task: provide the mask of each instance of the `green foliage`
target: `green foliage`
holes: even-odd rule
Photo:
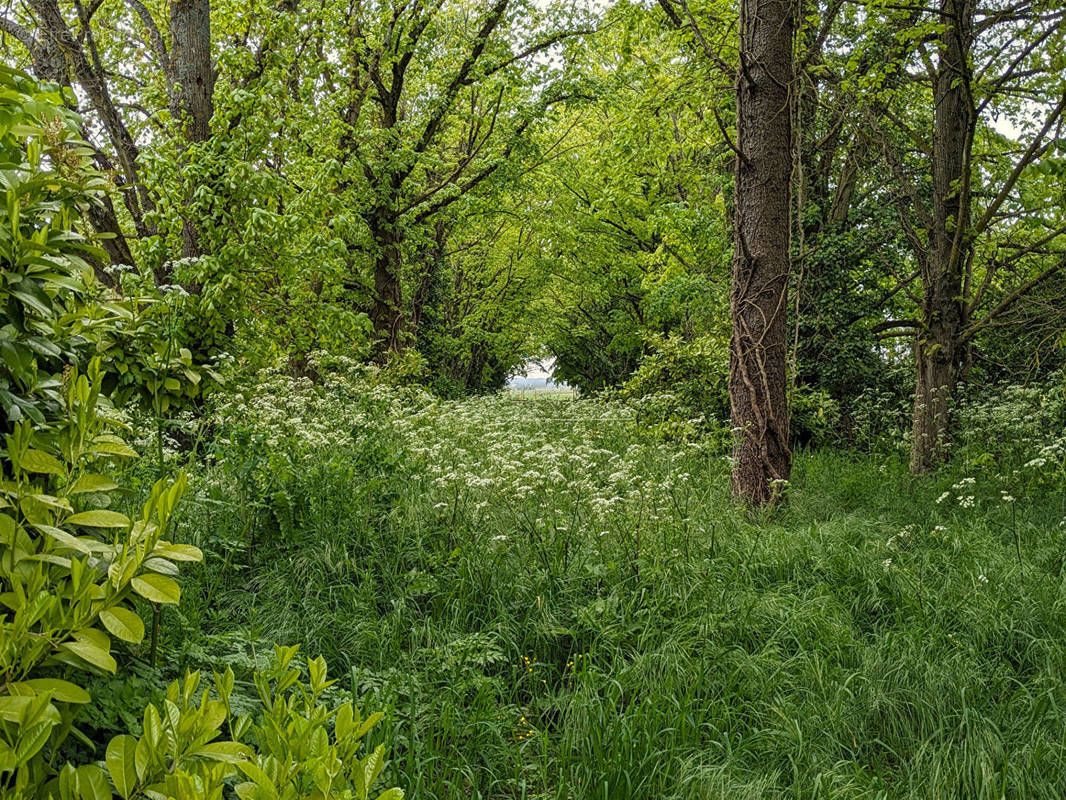
[[[113,324],[101,335],[99,347],[108,353],[110,369],[107,382],[108,395],[119,405],[136,405],[153,412],[158,417],[180,410],[203,398],[224,384],[224,380],[213,361],[195,357],[192,351],[181,343],[187,339],[180,327],[182,293],[173,292],[156,300],[139,297],[106,302],[103,307],[113,314]]]
[[[1043,380],[1027,385],[1003,385],[995,397],[988,397],[985,393],[973,391],[963,398],[956,411],[955,422],[959,433],[955,449],[958,457],[968,463],[993,469],[1005,462],[1023,461],[1061,462],[1061,453],[1066,437],[1066,373],[1050,373]],[[1031,466],[1043,468],[1047,463],[1026,465],[1033,476],[1045,474],[1044,469],[1032,470]]]
[[[361,757],[357,754],[366,736],[384,717],[378,712],[364,719],[352,701],[331,710],[321,703],[323,692],[334,682],[327,679],[325,662],[320,658],[307,661],[307,679],[293,663],[297,647],[276,647],[271,668],[253,676],[263,710],[256,720],[251,714],[234,715],[230,702],[236,680],[232,670],[214,674],[215,698],[207,686],[200,690],[201,674],[195,671],[169,685],[162,701],[145,708],[141,736],[121,735],[110,740],[104,761],[117,794],[124,799],[169,797],[178,800],[222,798],[224,789],[232,785],[240,800],[301,800],[310,796],[340,800],[402,800],[404,793],[396,788],[374,795],[370,794],[385,764],[383,743]],[[89,798],[80,769],[69,767],[59,776],[60,798]],[[219,740],[224,728],[231,738]],[[246,738],[255,745],[241,743]]]
[[[5,431],[26,418],[38,426],[57,413],[62,401],[61,372],[90,346],[92,325],[86,307],[94,292],[93,272],[87,261],[103,255],[73,229],[74,223],[105,186],[103,178],[86,165],[92,149],[78,137],[75,116],[65,109],[60,92],[41,88],[24,74],[0,64],[0,185],[5,195],[0,217],[0,308],[4,313],[0,331],[0,406],[6,415]]]
[[[716,119],[733,113],[729,97],[706,90],[716,77],[701,60],[676,57],[686,46],[686,32],[670,30],[641,7],[621,2],[607,10],[605,24],[580,62],[595,93],[595,109],[575,108],[560,117],[553,128],[566,136],[572,150],[544,166],[539,191],[530,194],[531,225],[546,245],[534,251],[543,278],[536,340],[554,355],[556,377],[585,393],[619,386],[637,369],[647,352],[646,341],[653,337],[728,337],[724,311],[731,240],[728,232],[725,197],[733,158]],[[708,8],[706,31],[721,23]]]
[[[114,673],[118,665],[112,651],[112,637],[136,646],[145,637],[145,627],[133,601],[136,597],[155,603],[178,603],[177,563],[201,560],[199,549],[166,540],[174,509],[185,487],[185,478],[156,482],[139,516],[134,519],[108,507],[118,487],[106,474],[110,461],[136,454],[112,432],[97,411],[102,378],[95,360],[85,376],[72,371],[62,387],[65,415],[47,435],[39,435],[28,421],[20,424],[6,438],[3,466],[7,478],[0,489],[0,597],[5,608],[0,623],[0,674],[4,679],[0,703],[0,779],[9,798],[47,796],[46,783],[54,778],[54,754],[73,731],[77,707],[92,700],[82,687],[61,676],[73,672]],[[91,791],[82,797],[96,797],[102,784],[94,766],[77,771]]]
[[[636,410],[636,421],[641,430],[666,439],[688,440],[700,435],[715,434],[724,442],[728,440],[730,427],[730,408],[728,390],[728,345],[717,338],[705,336],[690,342],[675,336],[651,338],[648,352],[637,369],[618,391],[620,397],[632,402]]]
[[[117,794],[123,798],[221,799],[224,788],[239,776],[236,792],[243,800],[294,800],[315,795],[340,800],[366,800],[384,765],[384,743],[359,758],[360,743],[383,716],[380,712],[364,719],[352,702],[328,709],[322,695],[331,686],[323,659],[308,660],[306,682],[292,662],[298,648],[277,648],[272,668],[253,675],[262,713],[233,716],[230,701],[236,678],[231,670],[215,675],[215,699],[207,689],[197,695],[200,676],[194,672],[171,684],[160,702],[146,706],[138,738],[125,733],[110,739],[103,765],[63,763],[69,735],[92,744],[75,725],[78,709],[93,702],[76,673],[115,673],[118,665],[112,651],[112,637],[136,648],[145,638],[145,625],[133,600],[159,605],[178,605],[181,593],[175,577],[179,563],[202,561],[199,548],[166,540],[176,506],[186,486],[185,476],[155,483],[139,517],[132,519],[109,507],[119,486],[102,472],[113,459],[135,456],[98,413],[102,376],[96,359],[86,375],[70,372],[62,389],[66,414],[46,436],[38,436],[28,421],[17,426],[6,438],[0,499],[0,649],[0,784],[7,799],[52,797],[63,800],[97,800]],[[381,800],[401,800],[403,792],[394,788],[376,796]]]
[[[827,390],[800,386],[793,391],[791,399],[791,413],[790,438],[796,443],[802,446],[826,446],[845,443],[846,439],[841,428],[842,417],[839,403],[835,399]]]
[[[7,321],[0,328],[0,404],[9,427],[26,418],[40,428],[60,413],[63,370],[96,353],[107,353],[111,366],[107,379],[107,394],[121,404],[135,399],[160,414],[184,406],[221,382],[212,365],[179,343],[182,307],[175,299],[185,294],[171,293],[155,302],[144,297],[145,284],[125,278],[126,298],[105,297],[90,263],[98,265],[107,256],[78,232],[90,204],[100,203],[107,186],[104,176],[89,165],[93,149],[79,138],[78,118],[66,108],[61,93],[41,87],[25,75],[0,66],[0,168],[6,200],[0,219],[0,301]]]
[[[806,797],[816,784],[825,798],[1055,797],[1065,783],[1063,692],[1062,503],[1066,457],[1039,454],[1061,436],[1061,416],[1033,390],[982,416],[996,428],[974,428],[974,439],[1025,434],[1030,443],[984,467],[962,461],[929,479],[913,479],[891,450],[868,456],[824,448],[798,452],[787,505],[769,517],[738,512],[728,501],[728,461],[711,441],[650,441],[627,404],[564,396],[488,397],[441,403],[413,390],[366,383],[326,370],[329,389],[278,376],[219,407],[210,463],[201,467],[186,518],[190,539],[215,556],[183,587],[190,600],[184,621],[169,617],[169,636],[205,662],[244,658],[246,643],[266,636],[302,641],[350,679],[352,696],[395,709],[379,729],[397,753],[382,775],[417,796],[456,800],[472,797],[733,798]]]

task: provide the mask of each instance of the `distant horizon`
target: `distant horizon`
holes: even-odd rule
[[[523,374],[515,373],[510,376],[506,384],[507,388],[536,388],[550,386],[566,387],[565,382],[556,381],[554,374],[555,357],[548,357],[543,359],[531,359],[524,364]]]

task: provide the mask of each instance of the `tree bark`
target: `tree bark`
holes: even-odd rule
[[[910,468],[913,473],[924,473],[936,467],[945,459],[951,410],[965,349],[960,337],[965,324],[964,277],[972,252],[970,177],[971,153],[976,114],[970,87],[974,0],[940,0],[940,16],[945,25],[933,88],[934,108],[932,214],[928,257],[922,267],[923,294],[920,331],[915,348],[916,375]]]
[[[395,219],[385,212],[375,212],[370,215],[370,232],[378,250],[374,260],[374,294],[372,299],[370,315],[377,341],[375,348],[379,357],[401,351],[405,346],[405,318],[401,274],[401,236]]]
[[[171,53],[174,75],[178,87],[171,100],[173,115],[182,121],[185,138],[193,143],[207,141],[210,136],[210,123],[213,113],[213,93],[215,77],[211,56],[210,0],[173,0],[170,11]]]
[[[171,100],[171,115],[180,122],[185,139],[191,143],[206,142],[210,137],[210,124],[213,113],[213,93],[215,77],[211,56],[210,0],[173,0],[170,10],[171,52],[170,57],[175,85]],[[185,213],[182,222],[182,258],[196,258],[204,254],[200,239],[200,233],[191,214]],[[186,208],[191,204],[187,199],[184,204]]]
[[[754,507],[775,502],[791,471],[791,455],[788,444],[789,414],[787,395],[787,299],[790,270],[790,182],[792,167],[791,92],[793,85],[793,45],[795,18],[792,0],[742,0],[740,24],[740,69],[737,80],[737,147],[734,229],[735,249],[732,272],[730,366],[729,387],[735,440],[732,495]]]
[[[81,39],[70,30],[56,0],[30,0],[29,3],[41,32],[41,57],[35,56],[35,68],[55,76],[62,69],[64,84],[67,67],[84,91],[113,145],[122,176],[120,187],[124,200],[139,237],[152,236],[156,231],[144,219],[145,214],[154,210],[154,203],[140,180],[138,169],[139,150],[112,99],[106,77],[99,65],[90,61],[83,48]]]

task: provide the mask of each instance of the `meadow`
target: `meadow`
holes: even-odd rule
[[[421,390],[372,386],[335,375],[319,385],[278,376],[228,396],[192,449],[167,453],[168,469],[184,459],[192,475],[176,536],[203,549],[206,561],[183,572],[183,605],[165,612],[158,665],[144,668],[146,697],[152,672],[232,666],[239,678],[234,703],[254,703],[241,675],[266,663],[274,641],[325,656],[338,683],[337,696],[387,713],[369,743],[385,742],[390,759],[382,778],[414,798],[753,798],[1049,798],[1066,796],[1066,594],[1062,409],[1033,390],[970,409],[955,462],[932,477],[910,476],[903,451],[824,448],[798,454],[786,505],[771,514],[740,510],[728,499],[728,460],[716,438],[652,439],[625,404],[553,394],[439,401]],[[100,723],[131,697],[127,680],[120,695],[108,697],[106,681],[94,689]],[[150,478],[149,458],[134,473]]]
[[[783,0],[294,0],[26,1],[0,9],[0,751],[0,800],[1066,800],[1066,1],[939,0],[925,4]]]

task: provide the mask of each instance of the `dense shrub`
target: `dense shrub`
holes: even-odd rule
[[[826,390],[805,386],[798,386],[792,393],[790,436],[795,444],[801,446],[824,446],[841,443],[846,441],[841,428],[841,412],[839,404]]]
[[[728,436],[730,412],[728,389],[728,352],[726,344],[715,337],[702,337],[690,341],[677,336],[652,338],[649,342],[649,351],[633,374],[616,392],[619,397],[631,403],[636,411],[636,423],[644,430],[654,436],[683,440],[707,435]]]
[[[3,173],[4,203],[0,213],[0,305],[4,319],[0,325],[0,405],[5,417],[3,430],[9,431],[25,418],[39,426],[56,414],[61,403],[61,378],[64,367],[92,348],[94,322],[89,306],[96,290],[90,260],[101,256],[72,226],[105,185],[101,176],[87,167],[88,146],[78,138],[73,116],[64,106],[59,92],[42,89],[22,73],[0,64],[0,169]]]
[[[137,649],[146,633],[139,606],[179,603],[178,563],[202,560],[199,548],[166,540],[186,478],[156,482],[140,515],[133,519],[113,509],[119,486],[106,475],[110,461],[137,455],[115,435],[97,409],[102,378],[95,360],[88,375],[70,373],[63,386],[64,414],[48,437],[39,437],[27,421],[6,437],[2,466],[9,478],[0,489],[0,618],[0,786],[6,799],[53,797],[68,800],[98,800],[116,791],[122,798],[174,798],[178,800],[221,796],[223,785],[239,775],[247,779],[236,788],[242,799],[302,798],[317,790],[327,797],[366,799],[384,764],[384,744],[359,759],[356,754],[362,740],[381,717],[379,713],[363,720],[352,702],[331,709],[321,702],[329,683],[322,659],[307,662],[307,683],[292,663],[297,648],[279,648],[271,669],[252,675],[261,705],[254,714],[234,715],[230,703],[235,677],[231,670],[215,675],[215,697],[200,689],[198,672],[170,685],[162,702],[146,707],[139,737],[121,734],[108,743],[104,764],[64,764],[68,739],[76,730],[78,708],[93,702],[78,676],[84,673],[115,673],[119,664],[112,650],[112,636]],[[393,788],[379,797],[398,800],[403,793]]]
[[[238,714],[231,703],[236,679],[231,669],[214,675],[214,697],[195,672],[171,684],[159,701],[147,705],[137,735],[115,735],[104,748],[78,729],[79,710],[93,703],[88,676],[116,674],[123,654],[112,639],[124,642],[127,658],[143,654],[145,608],[154,610],[149,658],[155,662],[160,606],[179,604],[178,564],[203,560],[199,548],[169,541],[175,510],[187,484],[184,474],[153,482],[141,511],[132,517],[116,509],[125,492],[113,478],[119,462],[138,456],[119,435],[112,408],[102,394],[105,381],[98,357],[81,373],[77,363],[91,349],[106,350],[122,332],[141,330],[159,360],[142,359],[134,382],[152,396],[157,417],[169,407],[157,399],[182,390],[168,371],[178,369],[189,383],[200,383],[189,355],[127,316],[129,305],[100,302],[86,256],[96,255],[72,228],[102,180],[85,165],[86,150],[73,136],[74,122],[57,95],[42,91],[24,76],[0,66],[0,155],[7,192],[0,232],[0,300],[9,319],[0,330],[0,404],[6,413],[0,480],[0,794],[6,799],[100,800],[111,797],[192,800],[220,798],[228,785],[244,800],[300,800],[309,796],[366,800],[384,765],[384,742],[359,757],[366,736],[382,718],[379,713],[363,719],[353,702],[329,702],[325,661],[307,660],[306,673],[295,666],[296,647],[276,648],[273,666],[241,675],[254,683],[257,702],[252,710]],[[75,765],[85,748],[104,756],[102,761]],[[392,788],[378,798],[399,800],[404,793]]]

